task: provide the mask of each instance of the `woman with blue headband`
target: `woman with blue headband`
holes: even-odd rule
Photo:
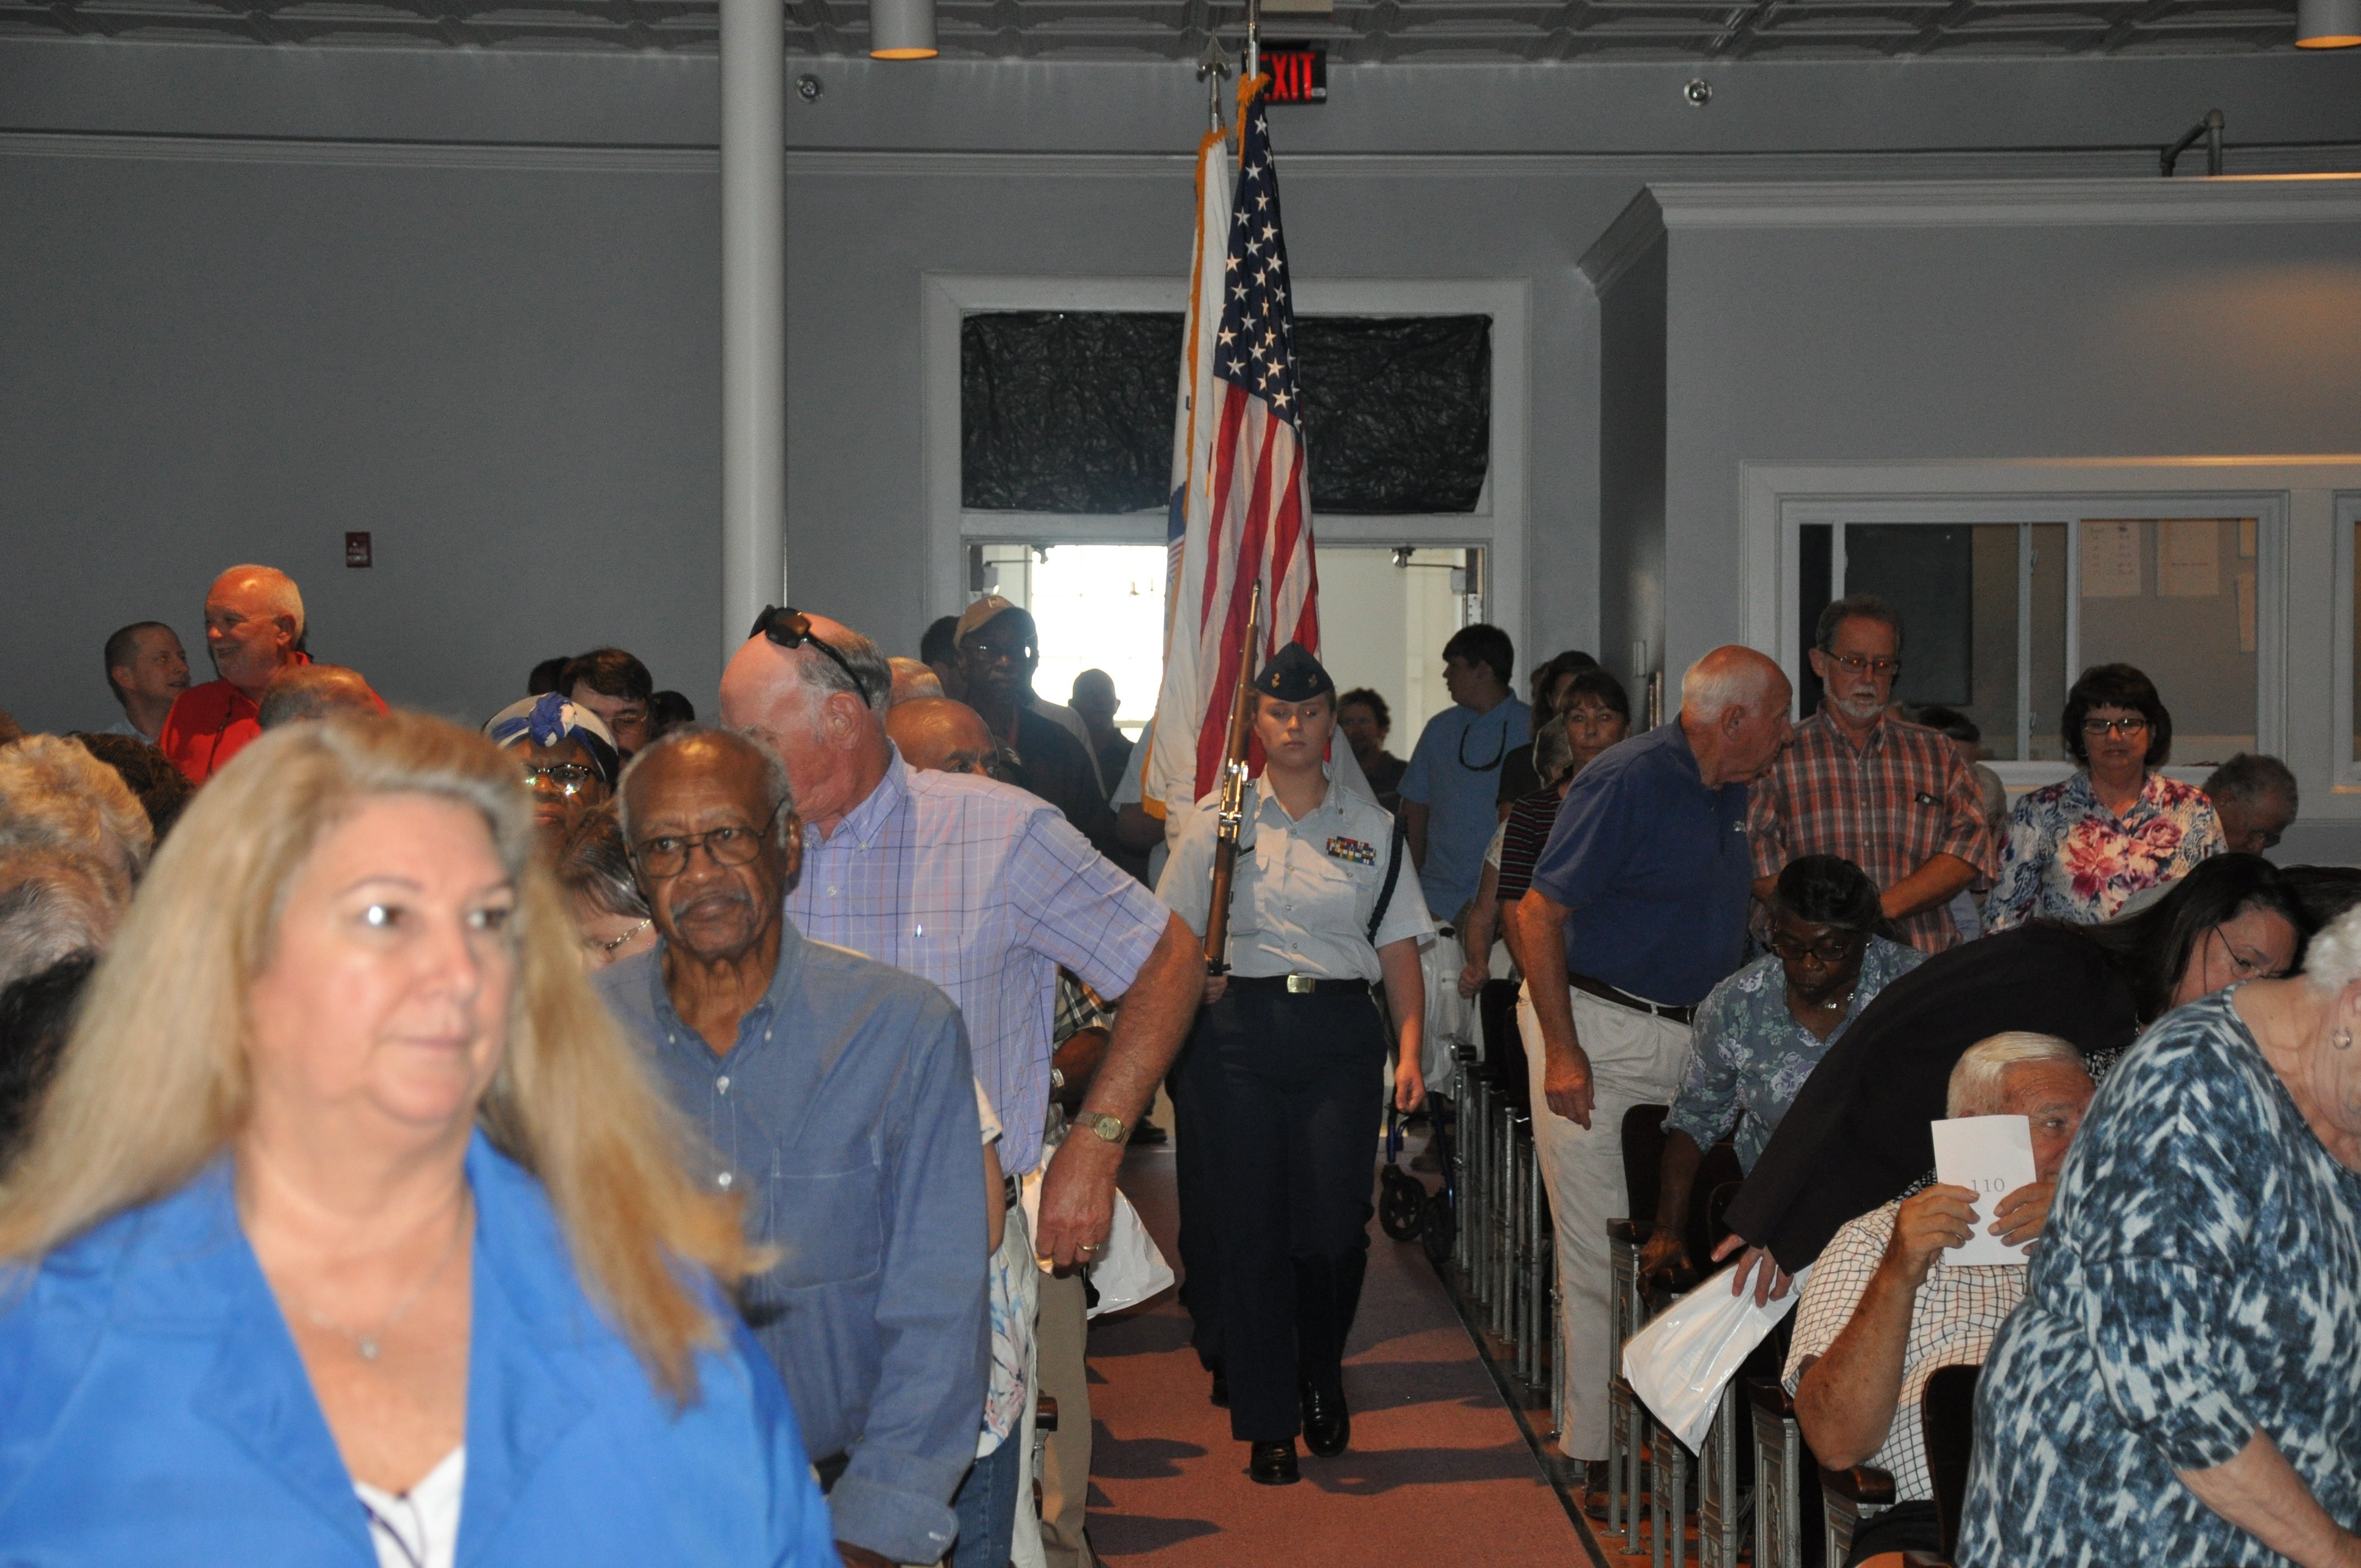
[[[522,783],[533,797],[534,827],[544,845],[554,851],[588,814],[610,799],[619,777],[620,763],[612,734],[598,715],[555,692],[511,704],[485,725],[485,733],[500,747],[519,753]]]

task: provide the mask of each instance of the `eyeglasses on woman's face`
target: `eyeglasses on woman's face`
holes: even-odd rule
[[[1866,944],[1867,938],[1865,933],[1826,934],[1811,941],[1799,940],[1790,934],[1780,932],[1773,935],[1768,944],[1771,951],[1784,962],[1801,963],[1809,960],[1826,968],[1835,968],[1849,962]]]
[[[690,853],[701,845],[716,867],[735,867],[754,861],[785,804],[781,804],[757,827],[726,825],[696,834],[654,836],[634,844],[631,855],[644,874],[653,879],[663,880],[679,875],[686,870]]]
[[[580,795],[598,778],[594,769],[582,764],[570,762],[539,763],[527,761],[521,764],[522,782],[528,791],[537,791],[544,782],[568,798]]]
[[[2126,738],[2147,732],[2149,722],[2143,717],[2136,715],[2114,718],[2089,717],[2082,721],[2081,729],[2086,738],[2100,739],[2112,735]]]
[[[2279,979],[2284,977],[2285,968],[2275,963],[2269,956],[2248,945],[2233,940],[2221,925],[2209,928],[2208,940],[2219,942],[2234,981],[2242,981],[2257,979]]]

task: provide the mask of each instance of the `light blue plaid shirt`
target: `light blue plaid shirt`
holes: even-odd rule
[[[979,777],[909,770],[896,752],[878,786],[824,839],[807,824],[801,875],[785,907],[801,932],[919,975],[945,990],[965,1016],[975,1070],[1005,1127],[1000,1159],[1010,1173],[1028,1172],[1038,1160],[1049,1092],[1057,969],[1062,964],[1108,999],[1126,992],[1169,924],[1169,913],[1147,887],[1093,850],[1056,807],[1022,790]]]

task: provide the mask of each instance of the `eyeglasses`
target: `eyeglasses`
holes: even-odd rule
[[[841,670],[865,704],[873,700],[867,684],[840,652],[810,630],[809,617],[791,607],[766,607],[758,618],[749,637],[759,635],[789,651],[808,644],[819,650]]]
[[[753,861],[785,805],[776,806],[759,827],[725,826],[697,834],[656,837],[642,840],[632,848],[632,856],[642,872],[652,879],[665,880],[684,872],[691,852],[701,845],[716,867],[733,867]]]
[[[2220,941],[2235,979],[2241,981],[2256,979],[2279,979],[2283,977],[2285,970],[2272,967],[2267,958],[2257,954],[2244,953],[2229,940],[2220,926],[2209,929],[2208,936]]]
[[[1036,650],[1029,641],[1005,644],[977,639],[961,644],[961,652],[986,666],[1004,662],[1021,663],[1034,656]]]
[[[1773,935],[1769,943],[1771,952],[1784,961],[1800,962],[1809,959],[1825,967],[1834,967],[1850,960],[1865,944],[1867,935],[1855,933],[1824,938],[1813,943],[1799,943],[1783,935]]]
[[[536,790],[544,780],[565,796],[573,797],[582,793],[598,776],[592,768],[576,762],[539,764],[525,761],[521,765],[522,783],[528,791]]]
[[[636,938],[652,925],[652,918],[643,918],[609,941],[589,938],[585,941],[585,947],[596,946],[602,955],[611,956],[620,948]]]
[[[2082,733],[2088,737],[2103,738],[2111,734],[2125,737],[2145,732],[2148,728],[2148,721],[2143,717],[2135,716],[2113,718],[2086,718],[2081,726]]]
[[[1880,678],[1890,679],[1897,675],[1903,664],[1899,657],[1869,659],[1859,656],[1824,652],[1824,657],[1851,674],[1873,674]]]

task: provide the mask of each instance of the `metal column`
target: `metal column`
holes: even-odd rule
[[[736,652],[761,609],[784,598],[784,541],[785,478],[785,371],[784,5],[781,0],[720,0],[722,263],[722,574],[719,630],[724,662]]]

